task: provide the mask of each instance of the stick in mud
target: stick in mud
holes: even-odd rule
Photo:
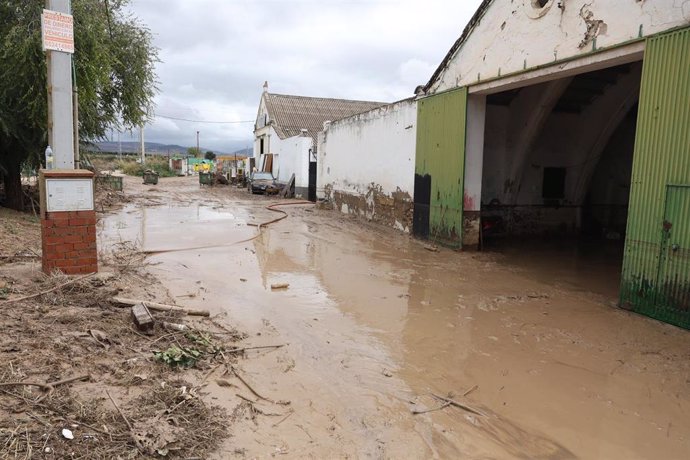
[[[47,393],[37,400],[39,402],[41,401],[51,394],[55,389],[55,387],[76,381],[91,379],[91,375],[87,374],[83,375],[64,379],[54,382],[49,383],[27,382],[12,382],[0,383],[0,387],[9,386],[35,386],[41,388]]]
[[[133,428],[131,424],[119,406],[115,401],[108,391],[109,390],[105,390],[105,392],[122,418],[125,422],[131,432]]]
[[[432,396],[451,405],[477,415],[482,416],[486,416],[485,414],[471,407],[461,403],[457,402],[452,399],[440,396],[432,393]]]
[[[261,396],[252,386],[248,384],[246,380],[241,377],[241,376],[234,367],[230,367],[230,369],[237,378],[259,399],[264,400],[273,404],[284,405],[289,405],[291,401],[275,401],[271,399]]]
[[[94,276],[97,273],[92,273],[67,281],[47,290],[42,291],[35,294],[13,299],[10,299],[0,303],[0,305],[6,305],[12,303],[18,302],[31,299],[37,297],[50,293],[64,287]]]
[[[198,310],[188,309],[179,306],[162,304],[148,301],[116,297],[111,299],[113,303],[119,306],[133,306],[139,304],[143,304],[150,310],[166,312],[173,311],[177,311],[185,313],[190,316],[200,316],[209,317],[211,313],[207,310]]]

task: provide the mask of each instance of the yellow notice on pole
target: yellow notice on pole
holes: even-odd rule
[[[74,39],[74,21],[72,15],[44,9],[42,16],[42,27],[43,51],[58,51],[72,54],[75,52]]]

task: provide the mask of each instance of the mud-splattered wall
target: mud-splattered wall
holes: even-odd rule
[[[412,197],[414,185],[417,108],[415,100],[409,99],[332,123],[319,135],[317,187],[318,197],[328,199],[341,212],[357,215],[392,226],[406,232],[410,231],[412,220]]]
[[[530,0],[495,1],[489,5],[464,42],[456,44],[453,55],[444,60],[430,88],[432,93],[469,85],[568,59],[579,57],[600,49],[610,47],[679,27],[690,24],[690,0],[549,0],[541,7],[542,2]]]

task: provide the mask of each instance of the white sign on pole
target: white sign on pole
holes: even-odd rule
[[[74,39],[74,21],[72,15],[44,9],[42,16],[42,25],[43,51],[58,51],[72,54],[75,52]]]

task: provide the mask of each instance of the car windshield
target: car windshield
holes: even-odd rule
[[[263,172],[256,172],[258,173],[254,173],[253,178],[255,180],[273,180],[273,177],[271,173]]]

